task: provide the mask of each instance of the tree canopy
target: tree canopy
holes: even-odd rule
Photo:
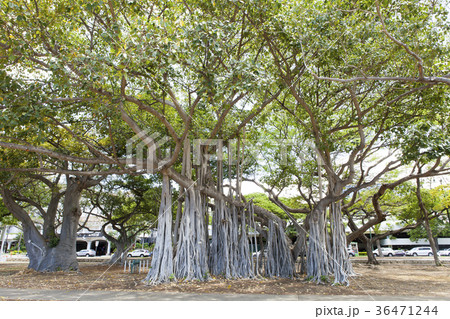
[[[308,231],[308,276],[319,283],[332,273],[336,284],[346,283],[353,272],[348,259],[342,214],[367,189],[375,190],[371,202],[380,222],[385,218],[379,200],[386,192],[412,179],[448,174],[450,148],[449,139],[449,6],[445,1],[303,1],[267,0],[169,1],[79,0],[38,1],[14,0],[2,3],[0,10],[0,148],[3,194],[7,196],[9,185],[21,174],[65,174],[67,186],[75,193],[65,193],[65,229],[71,234],[77,221],[81,193],[116,174],[125,175],[158,174],[162,177],[161,204],[158,216],[159,239],[148,280],[153,283],[170,280],[173,276],[203,280],[208,278],[209,272],[234,277],[249,277],[257,275],[247,244],[250,228],[266,233],[270,248],[267,264],[268,274],[291,276],[294,269],[289,266],[298,255],[290,255],[282,218],[268,210],[268,202],[258,206],[242,197],[242,180],[247,179],[263,185],[272,200],[299,230],[299,216],[309,216],[303,220]],[[172,181],[180,191],[179,207],[173,224],[172,217]],[[279,196],[288,187],[297,191],[297,200],[288,203]],[[383,178],[395,170],[407,171],[397,179],[388,181]],[[123,212],[134,210],[133,204],[122,198]],[[325,224],[329,222],[333,241],[329,241]],[[212,227],[212,244],[209,248],[208,226]],[[101,205],[112,204],[118,198],[111,198]]]

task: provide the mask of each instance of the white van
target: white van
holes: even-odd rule
[[[416,247],[412,249],[407,251],[406,254],[408,256],[431,256],[433,255],[431,247]]]

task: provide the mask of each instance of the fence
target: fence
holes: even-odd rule
[[[149,269],[150,263],[151,258],[137,258],[135,259],[126,259],[124,265],[124,272],[131,271],[129,272],[134,273],[138,270],[139,274],[140,273]]]

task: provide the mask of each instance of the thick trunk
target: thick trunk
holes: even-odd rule
[[[320,202],[312,211],[309,221],[310,230],[307,257],[307,278],[315,282],[321,283],[325,280],[326,281],[330,272],[329,268],[328,253],[325,245],[326,241],[325,236],[325,218],[324,220],[325,208]]]
[[[71,270],[78,270],[78,264],[76,256],[75,247],[76,237],[72,238],[73,243],[71,243],[67,237],[64,242],[60,242],[56,247],[51,247],[46,243],[41,234],[36,231],[34,227],[30,227],[24,223],[23,226],[24,238],[29,260],[28,268],[38,271],[48,271]]]
[[[285,235],[284,230],[281,225],[276,224],[273,220],[269,220],[269,227],[267,247],[267,252],[266,275],[270,277],[281,277],[290,278],[293,276],[294,270],[292,256],[288,246],[287,239]]]
[[[28,268],[36,270],[39,270],[41,264],[44,258],[47,253],[47,246],[44,239],[34,226],[26,223],[22,223],[23,230],[25,243],[26,248],[29,259],[29,263]]]
[[[59,271],[78,270],[78,262],[76,257],[76,253],[73,253],[66,250],[66,247],[62,246],[56,246],[58,247],[49,248],[45,251],[45,255],[39,260],[39,265],[34,269],[38,271],[48,271],[50,272],[55,271]]]
[[[192,183],[185,185],[184,200],[184,207],[178,231],[178,239],[176,248],[175,265],[175,277],[187,280],[209,280],[209,272],[207,262],[207,238],[205,235],[208,226],[205,218],[207,205],[202,200],[206,200],[206,197],[201,195],[199,190],[193,181]],[[189,144],[185,141],[183,162],[184,170],[183,175],[190,180],[192,171],[191,154]],[[197,171],[197,183],[204,186],[207,182],[206,162],[201,154],[201,164]]]
[[[241,222],[239,244],[237,248],[238,252],[236,255],[237,261],[237,273],[240,278],[250,278],[254,276],[253,269],[252,257],[250,253],[250,243],[247,231],[248,231],[246,213],[243,209],[240,214],[241,216]],[[237,213],[238,208],[233,206],[233,219],[238,220]],[[247,212],[248,216],[253,213],[252,207],[250,207]],[[238,240],[237,237],[235,243],[237,244]],[[253,206],[252,203],[249,205]],[[250,223],[250,217],[249,220]]]
[[[28,268],[37,270],[42,260],[47,252],[47,245],[45,240],[38,230],[30,217],[26,211],[19,205],[15,201],[10,191],[7,189],[2,188],[1,191],[2,197],[5,205],[12,215],[19,220],[22,224],[23,233],[29,259],[29,263]]]
[[[336,202],[331,204],[331,230],[333,238],[331,256],[332,256],[334,277],[334,284],[344,284],[349,285],[349,278],[347,277],[354,275],[352,265],[349,259],[349,255],[347,249],[347,244],[344,226],[342,222],[341,204],[340,202]]]
[[[144,282],[150,284],[156,284],[170,281],[174,279],[173,253],[172,240],[172,212],[170,183],[168,175],[163,175],[162,193],[160,207],[158,217],[158,223],[157,236],[150,270]]]
[[[185,191],[185,210],[182,217],[180,226],[179,239],[177,245],[175,264],[175,274],[176,278],[182,278],[186,280],[199,280],[203,281],[209,279],[209,274],[207,262],[206,244],[204,233],[204,215],[202,211],[201,195],[199,191],[191,187]]]
[[[237,221],[233,220],[233,216],[230,214],[229,207],[225,205],[224,201],[219,199],[215,201],[215,208],[212,219],[212,236],[210,252],[209,266],[212,274],[218,276],[223,276],[227,278],[233,278],[237,276],[234,261],[234,255],[236,252],[232,246],[233,243],[231,238],[234,232],[234,229],[237,225]]]
[[[299,272],[301,275],[306,274],[306,261],[305,256],[307,251],[306,232],[302,227],[302,230],[300,231],[294,244],[294,247],[292,253],[294,262],[296,262],[299,257],[300,259],[300,270]]]
[[[209,267],[212,275],[223,276],[227,278],[232,278],[239,277],[237,269],[238,266],[237,261],[238,260],[237,239],[238,226],[237,215],[233,209],[237,209],[232,205],[227,205],[224,200],[218,198],[215,202],[215,207],[212,219],[212,236],[209,259]],[[223,172],[222,161],[218,161],[217,172],[217,191],[221,193],[223,192]]]
[[[45,238],[37,229],[27,212],[15,202],[11,193],[6,189],[2,189],[2,194],[6,205],[13,215],[22,222],[25,243],[29,259],[29,263],[28,268],[40,271],[78,270],[78,263],[76,257],[76,242],[78,223],[81,214],[81,210],[79,204],[82,189],[75,179],[68,179],[65,194],[63,206],[63,220],[61,228],[61,234],[59,240],[54,233],[54,226],[47,224],[51,222],[53,211],[49,212],[45,229],[48,238]],[[56,209],[55,201],[52,200],[50,209]]]
[[[43,251],[40,251],[36,254],[38,257],[41,252],[37,267],[32,269],[39,271],[78,270],[78,263],[76,253],[76,242],[78,225],[81,214],[80,201],[82,188],[81,188],[76,179],[68,179],[63,205],[63,219],[59,241],[55,247],[53,242],[48,243]]]

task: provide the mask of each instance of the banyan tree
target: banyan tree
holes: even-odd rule
[[[231,278],[251,278],[259,275],[290,277],[294,275],[294,260],[304,260],[307,276],[318,282],[332,274],[336,284],[345,284],[353,273],[347,254],[341,206],[346,197],[373,186],[387,174],[411,159],[397,159],[373,176],[369,157],[384,147],[406,148],[412,154],[435,144],[440,146],[427,155],[440,156],[443,143],[416,146],[400,145],[412,126],[422,119],[448,130],[448,73],[446,32],[448,23],[445,10],[432,6],[418,10],[422,2],[394,8],[376,1],[372,8],[353,7],[336,9],[334,2],[296,1],[289,5],[280,1],[224,1],[219,4],[199,1],[98,1],[92,4],[82,1],[35,1],[32,6],[21,0],[15,4],[0,9],[1,116],[0,139],[1,170],[26,174],[42,173],[67,175],[67,186],[84,176],[106,176],[114,174],[161,174],[163,182],[158,221],[158,234],[151,271],[145,281],[153,284],[174,280],[206,280],[212,276]],[[284,126],[303,132],[312,141],[324,160],[327,183],[326,196],[315,198],[303,223],[289,217],[299,236],[293,246],[286,234],[286,221],[243,197],[239,185],[243,169],[225,169],[222,159],[208,160],[208,149],[222,150],[217,140],[229,142],[246,134],[263,137],[272,115],[285,111],[289,123]],[[84,185],[72,185],[77,199],[65,203],[69,207],[70,227],[63,227],[68,235],[59,239],[65,247],[74,247],[79,198]],[[199,161],[192,163],[192,142],[195,138],[207,141],[200,149]],[[176,215],[173,219],[171,191],[177,188],[180,192]],[[40,249],[29,248],[40,256],[45,240],[35,240]],[[344,166],[332,160],[334,156],[348,158]],[[1,182],[8,183],[16,177],[1,175]],[[24,225],[29,217],[17,209]],[[68,165],[53,164],[49,159],[72,163]],[[70,260],[76,260],[75,249],[70,248]],[[136,157],[128,156],[134,145]],[[408,47],[416,40],[423,45]],[[231,181],[226,187],[224,175]],[[264,251],[261,237],[268,247]],[[262,251],[256,259],[252,253]],[[64,262],[63,268],[74,267]],[[143,157],[144,146],[149,150]],[[2,196],[8,198],[7,188]]]
[[[224,194],[223,161],[219,159],[216,163],[214,170],[217,174],[215,185],[211,185],[213,168],[210,162],[206,162],[206,156],[200,156],[200,162],[194,169],[191,160],[189,143],[184,143],[183,167],[181,175],[172,170],[163,175],[163,189],[158,220],[158,229],[153,260],[150,271],[144,282],[154,284],[177,280],[207,280],[212,276],[220,276],[228,279],[251,278],[261,275],[272,277],[294,277],[294,263],[291,252],[289,239],[285,233],[286,223],[274,214],[260,207],[255,206],[251,200],[246,202],[229,187],[228,194]],[[172,229],[172,210],[170,200],[170,176],[183,187],[182,209],[177,211],[176,229]],[[266,236],[267,250],[264,266],[260,267],[261,258],[252,256],[257,250],[256,233]],[[194,171],[196,179],[191,178]],[[208,229],[212,229],[209,237]]]

